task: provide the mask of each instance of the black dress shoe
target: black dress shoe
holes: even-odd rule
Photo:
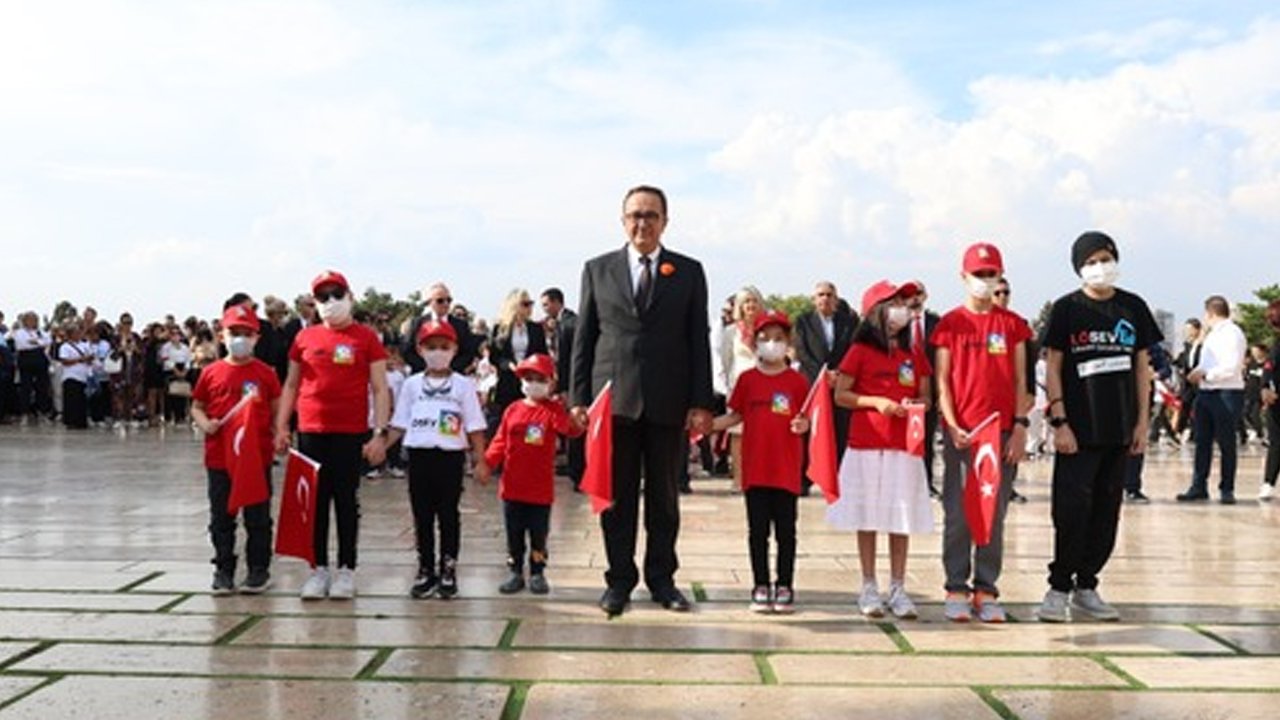
[[[686,612],[692,609],[692,605],[688,599],[683,595],[677,587],[672,587],[659,591],[652,592],[652,597],[653,601],[661,605],[665,609],[677,612]]]
[[[607,588],[602,596],[599,603],[600,607],[607,615],[612,616],[621,615],[624,611],[629,602],[629,593],[616,588]]]
[[[1227,505],[1236,505],[1236,499],[1233,493],[1222,493],[1220,500],[1220,504]]]
[[[1205,501],[1209,499],[1208,493],[1203,491],[1197,492],[1189,490],[1176,496],[1176,500],[1179,502],[1184,502]]]

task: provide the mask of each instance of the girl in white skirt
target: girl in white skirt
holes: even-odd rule
[[[919,289],[911,282],[900,287],[882,280],[866,290],[862,298],[862,320],[853,337],[852,345],[840,364],[835,396],[836,404],[853,409],[847,447],[839,470],[839,498],[828,508],[827,523],[837,528],[857,531],[863,585],[859,601],[860,610],[868,617],[883,617],[886,604],[894,616],[909,620],[918,614],[904,587],[909,534],[933,532],[933,518],[922,461],[907,451],[907,411],[903,401],[928,403],[931,369],[923,355],[911,352],[908,330],[909,314],[904,298],[915,295]],[[875,576],[877,532],[889,533],[890,563],[890,588],[887,600],[882,599]]]

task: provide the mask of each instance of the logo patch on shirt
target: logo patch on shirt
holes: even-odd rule
[[[258,384],[250,380],[247,380],[242,383],[241,397],[258,393],[259,389]]]
[[[1008,352],[1006,339],[1004,334],[996,332],[990,332],[987,337],[987,350],[989,354],[996,355],[1004,355]]]
[[[911,387],[915,385],[915,374],[912,361],[904,361],[899,367],[898,374],[898,378],[900,385],[907,387]]]
[[[343,365],[349,365],[354,363],[355,359],[355,355],[353,347],[347,344],[339,344],[335,346],[333,357],[334,364]]]
[[[458,412],[452,410],[442,409],[439,416],[438,427],[439,434],[443,436],[456,437],[461,435],[463,426],[462,415]]]
[[[791,415],[791,405],[790,398],[786,393],[780,392],[775,392],[772,396],[771,409],[773,413],[783,415]]]
[[[531,423],[526,427],[524,440],[527,445],[539,446],[543,445],[545,434],[543,426],[537,423]]]

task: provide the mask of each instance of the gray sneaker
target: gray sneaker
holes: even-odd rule
[[[233,570],[227,569],[218,569],[214,571],[211,587],[213,596],[226,596],[232,594],[234,590]]]
[[[1071,600],[1072,607],[1085,613],[1100,621],[1117,621],[1121,618],[1116,608],[1103,600],[1096,590],[1090,589],[1077,589],[1072,593]]]
[[[1054,623],[1064,623],[1067,619],[1068,593],[1051,589],[1046,592],[1043,602],[1037,612],[1037,617],[1041,622]]]
[[[531,593],[537,595],[544,595],[549,593],[550,587],[544,573],[532,573],[529,578],[528,586]]]
[[[515,570],[509,570],[507,579],[500,585],[498,589],[501,594],[507,595],[516,593],[524,589],[526,585],[523,572]]]

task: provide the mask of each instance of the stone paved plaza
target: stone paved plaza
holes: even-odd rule
[[[750,584],[742,503],[724,480],[695,480],[696,494],[683,498],[679,581],[698,604],[690,615],[664,612],[637,589],[630,613],[610,622],[598,609],[603,551],[598,527],[583,498],[563,491],[553,514],[549,597],[501,597],[496,589],[504,573],[500,518],[492,490],[469,487],[463,501],[464,540],[459,599],[415,601],[406,596],[415,564],[405,480],[388,479],[365,483],[358,599],[303,604],[296,595],[306,568],[293,559],[276,560],[274,590],[266,596],[211,598],[205,490],[197,442],[188,430],[70,433],[57,427],[0,427],[0,718],[525,718],[1025,718],[1274,718],[1280,705],[1280,505],[1254,502],[1261,450],[1248,448],[1241,461],[1240,506],[1179,506],[1171,500],[1189,476],[1189,451],[1156,450],[1148,460],[1147,485],[1154,504],[1125,507],[1118,549],[1100,588],[1124,613],[1120,624],[1039,625],[1031,615],[1045,588],[1045,566],[1051,552],[1047,461],[1024,466],[1020,487],[1031,502],[1011,507],[1003,591],[1013,620],[1005,626],[952,625],[942,619],[940,544],[937,534],[913,541],[907,585],[923,613],[919,621],[872,623],[855,614],[856,560],[853,537],[827,529],[820,497],[802,499],[797,615],[786,618],[754,616],[745,609]]]

